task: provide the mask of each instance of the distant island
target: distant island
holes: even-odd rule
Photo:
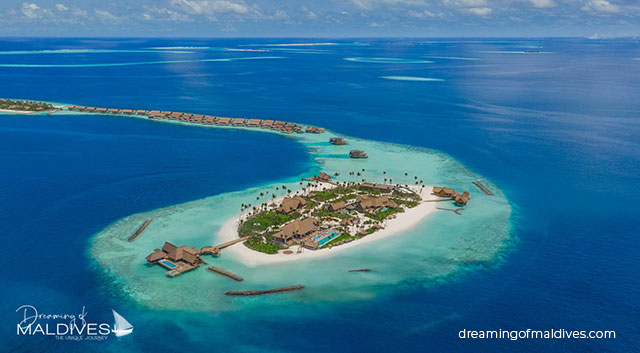
[[[45,113],[50,113],[59,110],[51,104],[43,102],[22,100],[0,99],[0,112],[22,114]]]

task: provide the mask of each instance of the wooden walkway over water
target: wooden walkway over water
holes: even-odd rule
[[[209,271],[223,275],[228,277],[237,281],[243,281],[243,278],[227,270],[218,267],[212,266],[208,267]]]
[[[488,195],[492,195],[494,194],[479,182],[475,181],[471,182],[475,185]]]
[[[132,234],[128,239],[129,242],[131,242],[135,240],[149,225],[152,221],[152,219],[146,219],[143,224],[139,227],[137,231]]]
[[[241,238],[240,238],[229,241],[218,245],[212,246],[207,246],[203,247],[200,251],[200,254],[213,254],[214,256],[218,256],[220,252],[220,250],[240,242],[242,242],[250,238],[249,236]]]
[[[458,215],[461,215],[460,210],[463,210],[463,208],[451,209],[446,208],[436,207],[436,209],[448,211],[450,211]]]
[[[437,202],[448,201],[453,200],[453,197],[443,197],[445,198],[432,199],[428,200],[424,200],[423,202]]]

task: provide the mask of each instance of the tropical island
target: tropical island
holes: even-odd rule
[[[0,111],[5,112],[17,113],[20,114],[53,112],[57,110],[53,105],[48,103],[36,101],[19,100],[5,99],[0,99]]]
[[[238,218],[237,237],[247,239],[243,245],[252,250],[268,254],[286,254],[301,253],[303,249],[316,250],[331,248],[358,240],[394,225],[400,215],[411,209],[416,210],[412,218],[421,218],[432,211],[434,207],[424,207],[419,210],[415,208],[423,203],[452,200],[457,206],[465,206],[469,199],[469,192],[460,194],[450,188],[436,187],[427,187],[414,175],[414,185],[392,183],[392,179],[384,179],[385,183],[380,183],[345,181],[336,181],[328,174],[321,172],[317,176],[301,180],[300,185],[308,184],[295,192],[288,190],[286,195],[277,199],[272,195],[273,200],[254,206],[243,204],[241,208],[244,212]],[[266,195],[262,193],[256,199]],[[361,172],[350,172],[357,175]]]
[[[415,208],[422,199],[418,193],[402,185],[347,182],[335,182],[326,173],[321,173],[313,179],[317,183],[312,190],[310,182],[302,190],[284,197],[280,203],[266,202],[252,209],[238,226],[239,237],[250,237],[244,244],[251,249],[271,254],[295,246],[300,246],[312,250],[344,244],[371,234],[384,227],[386,221],[394,219],[396,214],[404,212],[405,208]]]

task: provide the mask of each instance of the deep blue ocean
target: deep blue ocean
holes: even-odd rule
[[[0,39],[0,97],[33,99],[82,105],[182,111],[217,115],[281,119],[322,126],[352,136],[432,148],[445,152],[499,186],[512,204],[513,242],[495,265],[468,270],[436,283],[361,302],[332,305],[316,316],[298,307],[302,315],[285,317],[231,313],[157,312],[124,300],[95,267],[87,250],[91,236],[123,216],[298,175],[313,163],[301,145],[277,135],[172,125],[122,117],[0,115],[0,234],[3,246],[1,260],[0,351],[15,352],[235,351],[240,352],[640,352],[640,96],[640,42],[631,40],[541,39],[369,39],[347,40],[321,39],[6,39]],[[134,334],[101,342],[74,342],[16,335],[17,307],[31,303],[44,313],[78,312],[85,306],[91,319],[112,322],[111,308],[118,308],[136,327]],[[459,330],[527,329],[616,330],[615,340],[459,340]],[[385,58],[433,61],[429,63],[348,61],[344,58]],[[342,45],[301,47],[264,45],[303,42],[340,42]],[[114,51],[36,53],[32,51],[62,49],[105,49]],[[392,81],[382,76],[436,78],[442,81]],[[148,47],[213,47],[182,53]],[[269,52],[228,51],[214,48],[267,48]],[[221,61],[204,60],[258,56],[279,58]],[[212,322],[227,320],[226,332],[218,332]]]

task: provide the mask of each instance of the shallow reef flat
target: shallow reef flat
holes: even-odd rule
[[[367,299],[416,285],[429,285],[434,279],[453,274],[468,265],[493,263],[510,241],[510,205],[504,195],[495,185],[472,172],[446,154],[427,149],[347,137],[349,144],[342,146],[331,145],[328,141],[333,132],[321,134],[283,135],[305,145],[317,164],[303,174],[268,185],[263,185],[134,215],[118,220],[92,238],[89,251],[110,285],[120,294],[150,308],[164,310],[211,311],[241,310],[303,302],[337,302]],[[242,204],[258,204],[267,200],[256,200],[259,194],[283,196],[282,185],[291,190],[301,189],[300,179],[316,174],[320,169],[334,176],[337,181],[354,181],[383,182],[386,177],[395,183],[412,184],[422,179],[426,185],[443,185],[471,192],[471,200],[460,215],[443,211],[436,212],[414,227],[389,237],[350,248],[327,257],[249,267],[228,251],[222,250],[220,258],[203,254],[203,259],[211,265],[220,267],[242,276],[244,281],[236,282],[222,276],[215,276],[203,267],[174,278],[167,277],[163,268],[146,264],[144,257],[167,241],[199,248],[220,243],[220,227],[239,213]],[[296,284],[305,285],[305,290],[255,299],[225,297],[224,292],[283,287]],[[132,243],[126,240],[147,219],[153,219],[147,230]],[[355,148],[365,150],[370,156],[366,159],[342,158]],[[488,196],[471,183],[480,179],[495,195]],[[348,273],[348,269],[369,268],[370,272]],[[443,207],[455,208],[451,202],[440,202]]]

